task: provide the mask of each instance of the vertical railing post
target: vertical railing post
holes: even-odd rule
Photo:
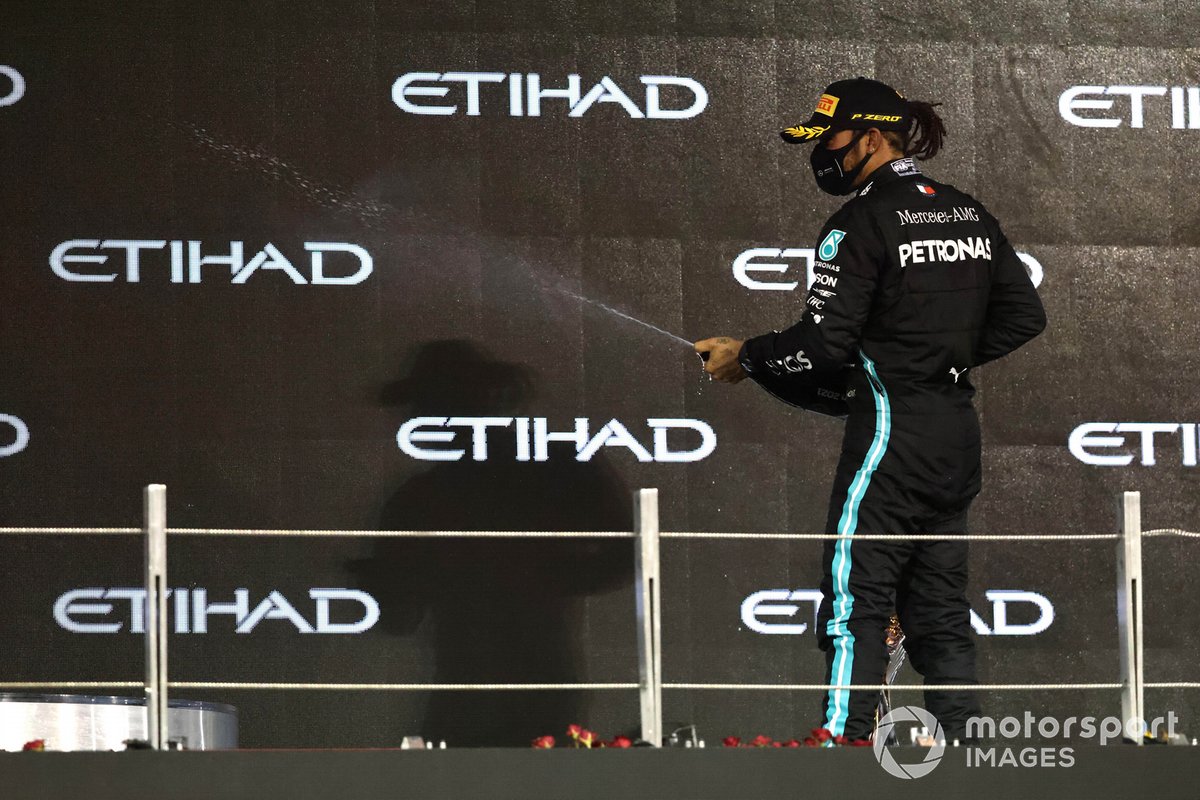
[[[661,746],[663,734],[662,712],[661,635],[658,489],[641,489],[635,495],[635,583],[638,632],[639,682],[641,726],[641,739],[656,746]]]
[[[1142,619],[1142,530],[1139,492],[1124,492],[1120,504],[1120,523],[1122,535],[1117,544],[1117,610],[1120,660],[1122,725],[1128,726],[1131,720],[1144,721],[1143,666]],[[1143,732],[1139,731],[1135,737],[1137,746],[1143,744]],[[1124,733],[1130,734],[1127,726]]]
[[[166,577],[167,562],[166,541],[166,486],[152,483],[144,488],[145,577],[146,599],[145,654],[146,669],[145,692],[147,715],[147,740],[153,749],[166,749],[168,742],[167,632]]]

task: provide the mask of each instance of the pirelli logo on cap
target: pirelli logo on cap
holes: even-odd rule
[[[828,94],[823,94],[818,101],[815,109],[815,113],[820,113],[832,117],[839,101],[839,98]]]

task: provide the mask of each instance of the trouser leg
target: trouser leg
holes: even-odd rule
[[[948,740],[963,739],[967,718],[981,714],[976,691],[944,691],[933,688],[940,684],[977,684],[975,650],[970,624],[970,609],[966,598],[968,545],[966,541],[921,541],[916,543],[911,559],[902,573],[897,591],[897,609],[905,637],[905,646],[913,667],[925,677],[925,708],[937,717]],[[934,528],[930,533],[964,532],[966,515]]]
[[[892,542],[840,540],[826,543],[824,555],[823,598],[818,617],[819,646],[825,652],[827,683],[833,685],[878,685],[882,683],[887,664],[885,630],[895,604],[896,581],[910,545]],[[869,737],[874,727],[879,697],[879,689],[859,690],[830,689],[823,699],[824,726],[835,735],[843,735],[852,740]]]

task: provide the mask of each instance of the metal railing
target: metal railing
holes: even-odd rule
[[[145,681],[0,682],[0,688],[19,689],[47,688],[84,689],[141,687],[145,693],[151,746],[167,747],[166,712],[169,689],[380,691],[445,691],[638,690],[642,739],[658,745],[664,734],[662,694],[664,690],[790,691],[864,690],[925,691],[922,684],[829,684],[664,682],[662,678],[660,548],[662,540],[751,540],[818,541],[844,539],[875,540],[1058,541],[1113,541],[1117,547],[1117,614],[1120,670],[1119,681],[1094,683],[1026,683],[939,685],[942,690],[1007,691],[1121,690],[1122,720],[1144,719],[1144,689],[1200,688],[1200,682],[1146,682],[1144,678],[1142,571],[1142,540],[1147,537],[1200,538],[1200,534],[1177,529],[1141,530],[1140,493],[1126,491],[1120,499],[1119,533],[1104,534],[928,535],[660,532],[657,488],[635,491],[633,531],[566,532],[544,531],[422,531],[167,528],[166,523],[166,487],[158,484],[145,487],[143,528],[95,527],[0,527],[0,534],[105,535],[144,535],[146,600]],[[638,663],[638,682],[546,683],[382,683],[169,681],[167,673],[166,579],[168,534],[192,536],[398,537],[427,538],[624,538],[634,540],[635,596]]]

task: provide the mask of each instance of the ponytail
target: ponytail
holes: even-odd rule
[[[905,137],[904,152],[906,156],[913,156],[920,160],[927,160],[933,157],[941,150],[946,132],[945,126],[941,118],[934,109],[942,103],[908,100],[908,108],[913,120],[913,126]]]

